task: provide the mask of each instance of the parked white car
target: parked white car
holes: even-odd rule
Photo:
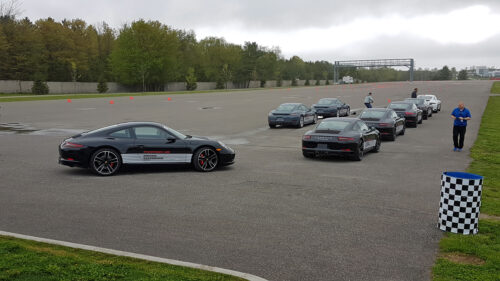
[[[430,105],[435,113],[441,110],[441,101],[434,95],[418,95],[417,98],[425,98],[430,104]]]

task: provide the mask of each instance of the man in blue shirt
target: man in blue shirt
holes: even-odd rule
[[[463,147],[467,123],[467,121],[471,119],[471,115],[469,110],[465,107],[463,102],[459,102],[458,107],[454,109],[451,115],[451,118],[454,119],[453,135],[454,147],[454,151],[461,151]]]

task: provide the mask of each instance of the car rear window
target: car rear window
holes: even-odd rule
[[[366,110],[368,111],[363,111],[361,115],[360,114],[360,118],[378,119],[380,119],[384,117],[386,113],[385,111],[373,110]]]
[[[320,100],[319,100],[318,104],[321,105],[329,105],[339,103],[339,101],[338,100],[326,99],[322,99]]]
[[[351,122],[347,121],[336,120],[332,120],[330,121],[324,121],[319,124],[316,129],[317,130],[328,130],[341,131],[345,129]]]
[[[280,105],[277,109],[277,111],[292,111],[296,106],[297,105],[289,104],[284,104]]]
[[[391,103],[389,106],[389,108],[394,109],[400,109],[400,110],[404,109],[408,109],[411,105],[407,103]]]

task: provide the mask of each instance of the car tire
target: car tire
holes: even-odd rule
[[[308,152],[303,151],[302,153],[305,158],[315,158],[315,157],[314,153]]]
[[[433,111],[431,108],[428,112],[428,117],[432,117],[433,113]]]
[[[392,135],[387,138],[391,141],[395,141],[397,134],[397,132],[396,125],[393,129]]]
[[[364,155],[363,145],[363,141],[360,141],[360,142],[357,147],[357,148],[352,156],[352,160],[357,161],[361,161]]]
[[[437,112],[441,111],[441,104],[439,104],[438,107],[437,111],[439,111]]]
[[[207,147],[202,147],[198,149],[197,149],[192,158],[192,164],[195,169],[196,170],[202,172],[208,172],[212,171],[217,168],[217,167],[219,163],[219,157],[217,153],[213,148]]]
[[[299,120],[298,126],[296,127],[300,128],[304,127],[304,118],[302,115]]]
[[[97,175],[102,176],[112,176],[118,172],[122,165],[122,160],[120,154],[115,149],[109,148],[102,148],[94,152],[90,158],[89,166],[91,171]]]
[[[376,145],[373,149],[374,154],[375,153],[378,153],[380,150],[381,143],[380,136],[377,140]]]
[[[269,123],[269,127],[272,128],[276,128],[276,125],[270,124]]]
[[[428,116],[428,111],[427,114],[423,115],[425,114],[422,115],[422,120],[427,120]]]

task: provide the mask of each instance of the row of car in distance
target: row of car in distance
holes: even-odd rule
[[[350,116],[350,106],[347,104],[336,98],[324,98],[319,100],[317,104],[313,104],[311,108],[306,105],[301,103],[286,103],[282,104],[275,109],[269,112],[268,117],[268,123],[270,128],[275,128],[278,126],[293,126],[301,128],[307,124],[314,124],[318,122],[318,117],[321,117]]]
[[[381,144],[381,139],[384,138],[394,141],[398,135],[405,135],[406,125],[412,125],[416,128],[420,122],[422,124],[424,110],[427,110],[427,117],[431,117],[433,112],[437,112],[441,110],[441,102],[434,95],[422,95],[414,99],[407,99],[404,101],[397,101],[390,103],[387,108],[369,108],[365,109],[360,113],[359,118],[329,118],[325,119],[312,130],[305,133],[302,138],[302,150],[304,157],[309,158],[324,156],[336,156],[340,155],[347,156],[354,160],[360,161],[368,151],[379,152]],[[434,100],[434,104],[430,105],[430,100]]]

